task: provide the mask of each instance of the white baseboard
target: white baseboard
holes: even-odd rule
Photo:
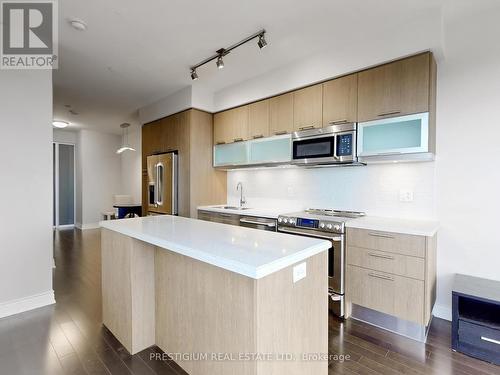
[[[447,306],[435,304],[433,310],[433,315],[436,317],[444,319],[450,321],[452,320],[452,315],[451,308]]]
[[[98,222],[94,223],[84,224],[78,223],[77,222],[76,227],[81,230],[98,229],[100,228],[100,226]]]
[[[23,298],[2,303],[0,303],[0,318],[2,318],[38,308],[54,304],[56,303],[53,289],[44,293],[39,294]]]

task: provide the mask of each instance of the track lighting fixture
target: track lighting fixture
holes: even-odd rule
[[[265,39],[264,33],[263,33],[259,35],[258,45],[260,49],[262,49],[266,47],[267,45],[267,43]]]
[[[224,64],[223,60],[222,55],[218,55],[220,56],[217,59],[216,64],[218,69],[220,69],[224,68]]]
[[[266,31],[263,29],[256,33],[227,48],[222,48],[216,51],[216,54],[206,59],[195,65],[191,66],[191,79],[196,80],[199,78],[197,73],[197,69],[202,66],[216,59],[216,65],[218,69],[224,68],[224,64],[223,57],[228,54],[233,50],[242,45],[256,38],[258,38],[257,46],[261,49],[267,46],[267,42],[265,36]]]

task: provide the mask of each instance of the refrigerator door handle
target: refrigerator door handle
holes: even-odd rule
[[[178,162],[177,155],[173,153],[172,158],[172,214],[174,215],[178,215],[178,187],[177,183],[178,173]]]
[[[157,163],[156,167],[157,169],[157,201],[156,203],[160,206],[164,205],[163,204],[163,180],[164,174],[163,176],[164,170],[164,165],[161,163]]]

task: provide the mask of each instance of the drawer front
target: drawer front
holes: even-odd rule
[[[458,338],[459,342],[467,343],[479,349],[492,352],[497,352],[500,356],[500,330],[496,330],[491,328],[461,320],[459,320]]]
[[[198,219],[208,221],[226,224],[239,226],[239,215],[229,214],[214,212],[198,211]]]
[[[347,287],[346,294],[349,301],[358,305],[362,306],[420,324],[424,324],[423,318],[424,306],[424,282],[422,281],[362,268],[355,266],[347,265]]]
[[[212,221],[212,214],[204,211],[198,211],[198,219],[201,220],[208,221]]]
[[[412,278],[422,280],[425,278],[425,261],[423,258],[407,256],[398,254],[349,246],[347,249],[347,263],[353,265],[369,269]]]
[[[426,242],[426,238],[423,236],[408,235],[396,233],[376,231],[352,228],[348,228],[347,233],[347,242],[348,246],[352,246],[371,249],[378,250],[405,255],[420,257],[425,257]]]

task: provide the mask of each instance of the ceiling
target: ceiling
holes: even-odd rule
[[[137,109],[192,84],[189,74],[189,67],[214,53],[219,48],[228,46],[263,28],[267,30],[268,47],[260,51],[255,43],[250,43],[234,51],[225,58],[226,68],[220,71],[211,63],[199,69],[200,80],[193,83],[213,92],[260,75],[326,49],[338,48],[344,52],[364,47],[350,44],[351,35],[366,34],[366,43],[370,43],[371,31],[384,29],[393,30],[430,13],[439,13],[444,0],[315,0],[303,1],[275,0],[271,1],[215,0],[211,1],[157,0],[64,0],[59,3],[59,69],[54,72],[54,118],[70,121],[73,128],[89,128],[106,132],[120,133],[119,125],[123,122],[138,123]],[[83,32],[73,29],[67,21],[73,17],[86,21],[88,29]],[[78,115],[69,114],[70,108]]]

